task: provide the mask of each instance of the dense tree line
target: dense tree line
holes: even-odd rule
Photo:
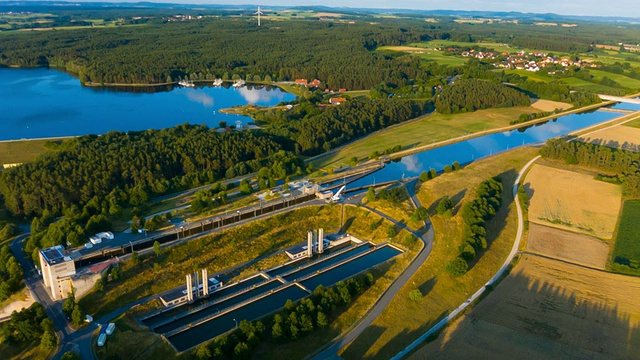
[[[182,125],[173,128],[135,132],[111,132],[101,136],[85,136],[72,140],[73,144],[69,149],[45,154],[34,161],[5,171],[0,176],[0,192],[4,198],[6,207],[12,214],[29,216],[40,215],[46,210],[56,213],[75,205],[90,215],[117,212],[120,207],[127,205],[136,206],[146,203],[151,195],[213,182],[229,176],[243,175],[278,162],[285,173],[294,172],[301,164],[297,158],[281,151],[281,145],[271,136],[258,132],[241,132],[219,133],[200,125]]]
[[[527,122],[532,120],[541,118],[555,114],[557,114],[561,112],[561,110],[556,108],[554,111],[546,111],[534,113],[524,113],[520,115],[518,119],[510,121],[510,125],[517,124]]]
[[[461,80],[456,80],[453,85],[444,89],[436,98],[435,105],[438,112],[444,114],[450,114],[464,112],[469,112],[483,109],[499,107],[528,106],[530,102],[529,98],[523,93],[509,87],[499,84],[483,80],[475,79],[463,79]]]
[[[50,350],[54,348],[58,341],[52,321],[46,315],[45,310],[40,303],[36,302],[29,307],[19,312],[14,311],[11,315],[11,319],[0,326],[0,337],[11,344],[24,346],[35,343],[45,350]]]
[[[313,155],[318,154],[375,131],[416,117],[428,111],[431,106],[430,102],[395,99],[365,99],[357,98],[345,102],[337,106],[330,107],[323,111],[319,110],[314,105],[309,106],[302,104],[294,107],[295,111],[288,112],[284,110],[268,110],[255,116],[255,120],[268,122],[268,131],[276,135],[291,139],[297,144],[298,152],[307,155]]]
[[[622,183],[625,195],[632,198],[640,198],[640,153],[608,147],[607,146],[575,141],[568,142],[561,139],[549,139],[539,153],[544,157],[557,160],[562,160],[568,164],[574,164],[594,168],[609,174],[615,174],[616,181]]]
[[[285,303],[284,308],[271,317],[267,318],[265,323],[258,321],[251,322],[244,320],[240,322],[237,330],[228,335],[219,337],[208,344],[201,345],[195,352],[196,358],[200,360],[215,359],[249,359],[253,357],[256,350],[262,341],[269,341],[275,344],[279,344],[297,340],[307,335],[315,330],[327,327],[332,319],[331,314],[337,311],[342,307],[349,306],[353,299],[373,284],[374,279],[371,274],[362,275],[340,282],[333,287],[327,289],[321,285],[316,288],[311,296],[296,302],[289,300]]]
[[[11,252],[9,245],[5,245],[0,248],[0,303],[8,298],[15,292],[20,289],[22,284],[23,270],[21,266],[15,257]]]
[[[396,26],[373,27],[366,24],[329,24],[318,22],[286,22],[270,23],[258,28],[255,24],[226,18],[217,19],[207,18],[197,22],[156,24],[133,28],[127,27],[79,30],[68,32],[50,32],[0,39],[0,63],[8,65],[61,67],[77,74],[82,82],[105,83],[160,83],[182,79],[200,80],[217,78],[230,79],[237,77],[250,80],[264,80],[285,81],[300,78],[318,78],[331,88],[366,89],[382,81],[400,84],[417,73],[419,60],[411,56],[389,57],[370,51],[380,44],[398,44],[405,41],[419,40],[415,32],[400,32]]]
[[[490,220],[498,211],[502,202],[501,195],[503,188],[500,178],[494,178],[483,181],[478,187],[475,199],[463,206],[461,216],[465,223],[465,240],[459,247],[460,255],[447,265],[446,270],[454,276],[459,276],[465,274],[468,269],[468,263],[474,259],[479,253],[487,248],[487,238],[486,222]]]

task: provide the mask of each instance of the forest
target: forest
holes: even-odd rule
[[[221,15],[221,10],[195,12],[204,17],[194,22],[168,22],[167,9],[154,11],[146,9],[150,20],[142,26],[128,27],[85,28],[71,31],[28,32],[17,36],[0,36],[0,65],[25,67],[44,66],[63,68],[77,75],[83,83],[152,84],[176,81],[183,79],[200,80],[217,78],[230,79],[240,77],[252,81],[289,81],[299,78],[319,78],[327,88],[368,89],[382,82],[403,86],[420,74],[420,58],[406,54],[372,51],[381,46],[439,39],[470,42],[491,41],[520,47],[569,53],[597,51],[593,44],[615,44],[621,41],[639,42],[633,30],[605,24],[582,24],[580,36],[570,29],[537,27],[531,25],[487,24],[477,25],[456,23],[446,17],[437,23],[426,23],[421,15],[399,19],[382,19],[365,13],[349,14],[353,22],[296,20],[267,22],[258,28],[250,16],[241,12],[239,17],[206,16],[210,14]],[[75,12],[60,17],[66,19],[74,16],[83,21],[87,18]],[[103,18],[117,18],[117,10],[111,9]],[[132,9],[121,9],[123,19],[129,19]],[[94,11],[93,16],[100,16],[100,11]]]
[[[441,93],[437,95],[435,105],[438,112],[442,114],[451,114],[465,112],[470,112],[483,109],[500,107],[526,106],[530,105],[530,98],[523,93],[509,87],[483,80],[475,79],[456,80],[451,86],[444,89]]]
[[[89,135],[74,139],[66,145],[68,149],[46,153],[35,161],[4,171],[0,175],[0,192],[3,196],[6,208],[15,216],[28,216],[41,215],[45,209],[57,213],[74,205],[82,208],[89,203],[98,212],[116,212],[119,206],[137,206],[147,202],[150,196],[193,187],[223,179],[230,168],[234,169],[233,175],[237,177],[281,161],[287,173],[294,173],[302,164],[294,155],[279,152],[283,147],[273,136],[258,132],[239,132],[219,133],[205,126],[184,124],[173,128],[126,133],[114,131],[101,136]]]
[[[313,101],[301,99],[301,103],[291,111],[277,110],[267,110],[258,114],[253,118],[268,124],[267,129],[272,134],[295,141],[296,151],[306,155],[315,155],[332,149],[347,142],[378,130],[419,116],[432,109],[431,101],[420,101],[396,99],[378,99],[354,98],[338,106],[329,107],[321,111]]]

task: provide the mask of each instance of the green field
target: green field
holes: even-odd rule
[[[17,141],[8,141],[0,142],[0,165],[5,164],[11,164],[28,162],[36,158],[36,156],[49,150],[45,147],[45,143],[50,140],[19,140]]]
[[[467,64],[466,63],[468,59],[457,56],[445,55],[440,51],[422,46],[424,44],[411,44],[410,47],[420,47],[425,49],[421,52],[415,52],[419,50],[402,50],[403,47],[389,46],[384,46],[377,49],[379,51],[406,51],[428,61],[434,61],[441,65],[456,66]]]
[[[626,126],[637,128],[640,128],[640,119],[636,119],[636,120],[631,121],[623,125]]]
[[[492,49],[497,52],[515,52],[521,50],[519,49],[510,47],[508,44],[502,44],[491,42],[460,42],[445,40],[432,40],[432,41],[417,43],[410,44],[410,46],[424,47],[437,48],[443,48],[455,46],[464,47],[471,47],[476,46],[488,48]]]
[[[614,263],[625,265],[631,268],[632,271],[640,273],[640,200],[629,200],[624,202],[620,221],[617,232],[615,245],[612,257]]]
[[[569,78],[562,78],[562,82],[563,82],[580,90],[584,90],[593,92],[598,93],[607,93],[619,91],[620,89],[593,83],[588,81],[573,77]]]
[[[523,113],[533,113],[539,111],[531,107],[514,107],[507,108],[482,110],[470,113],[447,115],[433,114],[417,120],[391,127],[383,131],[377,132],[346,146],[331,154],[314,161],[315,168],[320,168],[329,166],[336,167],[349,164],[351,157],[356,156],[360,160],[367,157],[375,150],[382,152],[386,149],[400,144],[403,150],[433,143],[472,133],[508,126],[510,121],[517,118]]]
[[[602,79],[603,77],[607,77],[615,81],[621,85],[627,88],[634,89],[640,89],[640,80],[634,79],[629,77],[622,74],[617,74],[600,70],[590,69],[589,72],[593,75],[595,80],[598,81]]]

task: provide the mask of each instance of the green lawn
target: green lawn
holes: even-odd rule
[[[585,90],[597,93],[606,93],[619,91],[620,89],[602,85],[593,83],[588,81],[577,78],[572,77],[570,78],[562,78],[562,82],[566,83],[571,86],[572,86],[581,90]]]
[[[640,128],[640,119],[636,119],[636,120],[631,121],[623,125],[626,126],[637,128]]]
[[[629,77],[622,74],[618,74],[607,72],[600,70],[590,69],[589,72],[594,75],[594,77],[597,81],[601,80],[605,76],[615,81],[621,85],[627,88],[632,89],[640,89],[640,81]]]
[[[330,167],[338,167],[350,164],[350,158],[356,156],[360,160],[367,157],[375,150],[381,152],[396,145],[401,145],[403,150],[433,143],[468,134],[501,127],[508,126],[510,121],[517,118],[523,113],[533,113],[539,111],[531,107],[514,107],[507,108],[482,110],[470,113],[450,115],[443,115],[435,113],[419,120],[391,127],[385,130],[373,134],[346,146],[338,151],[315,161],[313,165],[317,168]]]
[[[49,150],[44,147],[47,140],[19,140],[17,141],[10,141],[0,142],[0,164],[10,164],[27,162],[33,160],[38,155]]]
[[[640,200],[629,200],[624,202],[621,216],[617,231],[616,239],[612,257],[614,263],[628,266],[632,272],[640,274]]]

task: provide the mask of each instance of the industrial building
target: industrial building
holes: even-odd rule
[[[208,278],[207,270],[203,268],[201,279],[198,275],[198,273],[186,275],[186,284],[184,288],[180,288],[163,295],[159,298],[165,307],[174,306],[185,303],[192,303],[196,298],[207,297],[210,293],[220,289],[223,285],[223,283],[214,277]],[[205,278],[208,281],[204,281]]]
[[[286,254],[290,259],[295,260],[303,258],[308,258],[313,256],[313,254],[322,254],[330,245],[330,240],[325,238],[323,229],[321,228],[316,232],[312,231],[308,231],[307,243],[300,244],[293,247],[285,251]]]
[[[67,298],[69,293],[73,293],[73,284],[72,277],[77,273],[73,259],[63,253],[64,249],[61,245],[41,250],[39,252],[40,267],[41,269],[45,287],[49,290],[53,300],[58,300]]]

